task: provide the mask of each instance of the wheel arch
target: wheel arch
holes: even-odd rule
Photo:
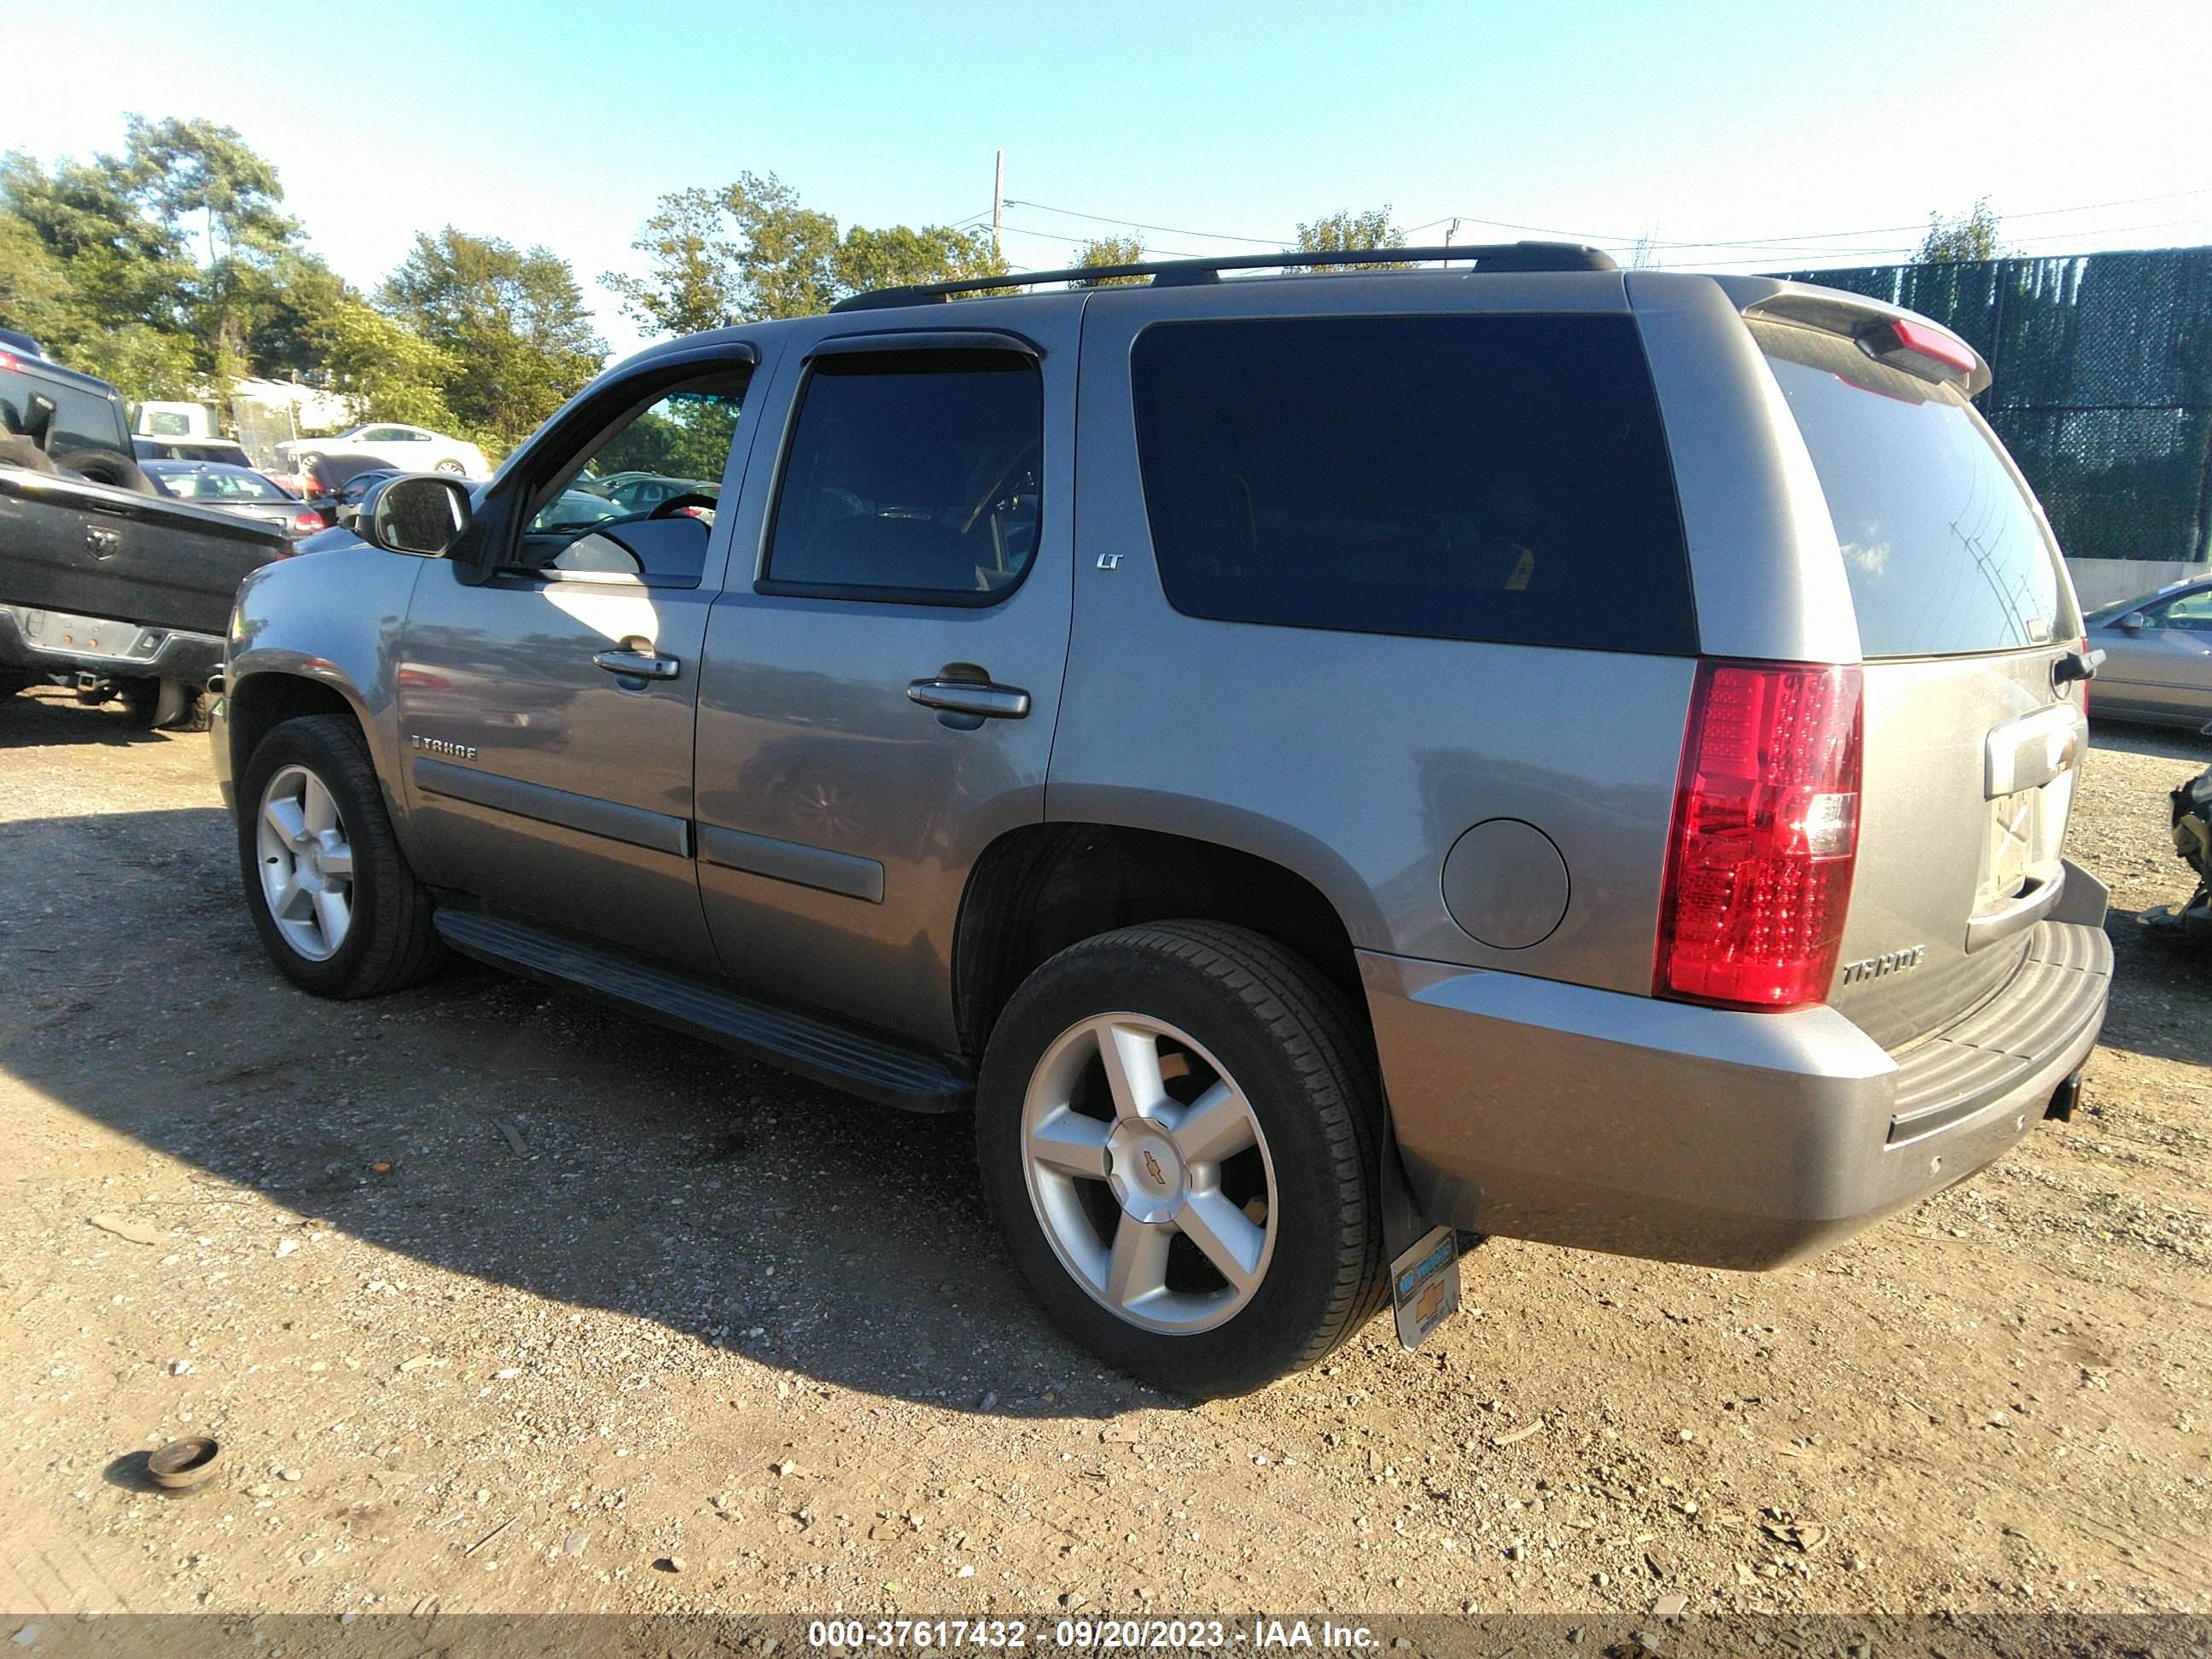
[[[1034,968],[1071,944],[1124,926],[1182,919],[1216,921],[1248,927],[1299,954],[1343,990],[1356,1011],[1365,1012],[1356,955],[1357,929],[1315,880],[1284,861],[1220,841],[1112,822],[1085,821],[1025,825],[1004,833],[989,844],[970,868],[954,934],[952,969],[956,1022],[963,1051],[980,1055],[1000,1010]]]
[[[254,750],[269,732],[287,720],[325,713],[343,717],[354,726],[368,757],[397,837],[410,859],[415,854],[410,823],[396,781],[381,761],[375,724],[361,690],[325,659],[295,658],[286,653],[284,660],[257,665],[234,660],[225,685],[225,737],[229,748],[231,777],[241,782]],[[238,811],[249,811],[241,793]]]

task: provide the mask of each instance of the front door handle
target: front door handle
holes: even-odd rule
[[[1030,713],[1031,699],[1028,691],[989,682],[939,677],[915,680],[906,689],[908,698],[918,705],[977,721],[986,719],[1022,719]]]
[[[656,654],[648,650],[625,648],[599,652],[591,658],[594,665],[616,675],[650,679],[672,680],[678,677],[681,661],[672,657]]]

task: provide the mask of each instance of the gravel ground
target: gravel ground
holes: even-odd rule
[[[0,1111],[15,1197],[0,1212],[0,1607],[15,1611],[896,1611],[964,1613],[1575,1611],[1643,1616],[1677,1595],[1690,1612],[2201,1610],[2212,1580],[2204,1103],[2212,1091],[2212,955],[2142,936],[2131,913],[2186,896],[2189,874],[2167,850],[2164,791],[2212,758],[2193,738],[2100,726],[2075,818],[2074,853],[2113,885],[2120,981],[2076,1121],[2045,1126],[2014,1157],[1809,1265],[1764,1277],[1727,1274],[1494,1242],[1466,1263],[1467,1310],[1410,1356],[1378,1320],[1322,1368],[1252,1398],[1193,1408],[1103,1371],[1043,1323],[998,1252],[975,1190],[964,1121],[908,1117],[842,1098],[577,1001],[465,966],[399,998],[336,1006],[295,993],[266,966],[245,916],[203,738],[147,735],[46,693],[0,703]],[[196,1431],[221,1437],[224,1462],[208,1486],[179,1498],[147,1484],[146,1449]]]

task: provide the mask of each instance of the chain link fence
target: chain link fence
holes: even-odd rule
[[[2187,561],[2212,559],[2212,247],[1787,272],[1790,277],[1898,303],[1949,326],[1990,363],[1995,380],[1978,404],[2037,492],[2069,557]]]

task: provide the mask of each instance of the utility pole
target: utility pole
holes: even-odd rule
[[[1001,221],[1003,200],[1004,166],[1004,151],[1001,148],[996,153],[994,173],[994,201],[992,213],[993,242],[994,257],[1000,256]]]
[[[1461,223],[1461,219],[1454,218],[1445,234],[1443,246],[1448,250],[1452,246],[1454,239]],[[1448,258],[1443,263],[1444,268],[1449,269],[1450,262]]]

